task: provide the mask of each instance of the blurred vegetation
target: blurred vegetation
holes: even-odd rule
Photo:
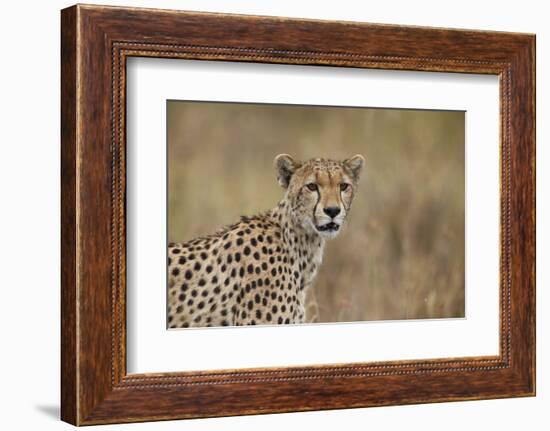
[[[465,170],[464,137],[465,117],[463,112],[380,109],[170,101],[167,108],[168,125],[168,221],[170,241],[182,241],[213,232],[221,226],[236,221],[240,215],[252,214],[274,207],[284,194],[274,178],[273,159],[278,153],[288,153],[298,159],[321,157],[340,159],[359,153],[366,157],[366,165],[355,200],[344,230],[337,238],[327,243],[324,259],[309,301],[312,319],[319,322],[454,317],[464,317],[465,267]]]

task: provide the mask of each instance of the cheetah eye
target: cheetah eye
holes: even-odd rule
[[[340,189],[342,192],[347,190],[349,188],[349,184],[347,183],[341,183],[340,185]]]
[[[305,186],[311,191],[317,191],[318,189],[318,188],[317,184],[313,183],[310,183]]]

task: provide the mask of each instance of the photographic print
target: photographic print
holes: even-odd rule
[[[535,34],[404,26],[85,5],[75,5],[61,11],[61,419],[75,425],[88,425],[534,396],[536,383],[535,218]]]
[[[168,179],[168,215],[167,328],[291,324],[464,317],[465,313],[465,140],[465,112],[449,111],[178,101],[167,101]]]

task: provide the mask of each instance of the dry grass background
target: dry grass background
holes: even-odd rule
[[[312,320],[321,322],[342,321],[459,317],[464,316],[465,270],[465,217],[464,112],[294,106],[170,101],[167,108],[168,160],[168,235],[170,241],[182,241],[213,232],[223,225],[233,223],[241,215],[252,214],[274,207],[284,194],[274,178],[273,159],[278,153],[288,153],[299,159],[322,157],[340,159],[360,152],[366,159],[366,167],[345,230],[327,245],[323,263],[309,301]]]

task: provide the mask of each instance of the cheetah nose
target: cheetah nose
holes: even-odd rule
[[[326,214],[332,218],[336,217],[340,212],[341,211],[339,207],[326,207],[328,208],[324,208],[324,210],[325,214]]]

